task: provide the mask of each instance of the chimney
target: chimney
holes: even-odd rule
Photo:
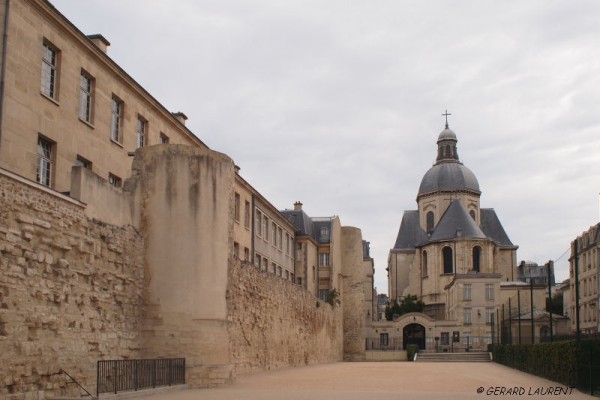
[[[187,116],[182,112],[175,112],[171,114],[180,122],[180,123],[184,125],[186,124]]]
[[[298,201],[294,203],[294,211],[302,211],[302,206],[303,204],[299,201]]]
[[[107,49],[110,44],[101,34],[92,34],[94,35],[89,35],[87,36],[100,50],[106,54],[107,54]]]

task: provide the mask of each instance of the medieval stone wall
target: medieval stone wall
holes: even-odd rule
[[[58,373],[61,368],[71,374],[89,390],[95,390],[96,360],[139,356],[139,328],[141,324],[144,276],[142,242],[141,237],[132,226],[118,227],[87,218],[82,204],[57,193],[41,188],[11,174],[0,170],[0,400],[14,393],[43,392],[50,394],[77,394],[76,386],[66,383],[66,376]]]
[[[301,287],[265,271],[261,271],[250,264],[237,261],[231,264],[228,289],[228,311],[231,360],[238,374],[247,372],[338,361],[342,361],[342,314],[340,306],[333,307],[320,301]]]

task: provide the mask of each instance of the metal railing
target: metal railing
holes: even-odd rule
[[[98,361],[97,368],[97,394],[111,392],[116,393],[120,391],[131,390],[136,390],[144,388],[154,388],[158,386],[168,386],[180,384],[185,384],[185,358],[177,358],[175,359],[149,359],[127,360],[108,360]]]

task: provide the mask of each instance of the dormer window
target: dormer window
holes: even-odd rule
[[[330,238],[330,232],[328,228],[326,227],[322,227],[320,230],[320,238],[322,241],[329,240]]]

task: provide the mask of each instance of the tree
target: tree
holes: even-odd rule
[[[546,298],[546,310],[554,314],[561,315],[563,315],[563,293],[559,293],[555,295],[550,299]]]
[[[389,321],[393,320],[394,316],[400,316],[412,312],[422,312],[425,305],[416,295],[408,295],[401,299],[399,304],[395,299],[391,306],[388,302],[388,306],[386,310],[386,319]]]

